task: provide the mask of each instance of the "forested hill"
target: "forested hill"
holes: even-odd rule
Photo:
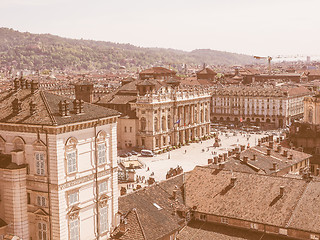
[[[12,29],[4,28],[0,28],[0,67],[14,67],[20,69],[26,68],[35,70],[40,69],[58,69],[83,70],[106,69],[117,69],[121,66],[128,68],[144,67],[152,65],[167,65],[171,64],[174,68],[183,64],[194,64],[221,65],[248,64],[253,62],[252,56],[225,52],[205,49],[194,50],[190,52],[172,49],[154,48],[147,48],[137,47],[130,44],[122,44],[100,41],[70,39],[48,34],[32,34],[27,32],[23,33]]]

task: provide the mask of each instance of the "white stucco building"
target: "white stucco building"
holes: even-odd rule
[[[299,119],[303,117],[304,109],[303,101],[305,96],[310,96],[311,92],[306,87],[275,87],[259,85],[255,86],[231,86],[218,88],[213,91],[212,96],[212,108],[211,117],[213,122],[228,122],[237,124],[237,123],[242,122],[260,125],[280,127],[283,127],[290,124],[295,119]]]
[[[116,225],[115,217],[118,209],[117,164],[116,158],[117,152],[117,121],[118,113],[113,110],[76,100],[71,103],[67,98],[38,90],[36,82],[29,82],[22,79],[15,81],[15,90],[0,95],[0,197],[0,239],[7,234],[12,234],[26,240],[68,239],[72,240],[85,239],[107,239],[110,233]]]

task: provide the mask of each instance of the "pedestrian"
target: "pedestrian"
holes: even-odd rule
[[[185,150],[185,155],[187,152],[187,150]]]

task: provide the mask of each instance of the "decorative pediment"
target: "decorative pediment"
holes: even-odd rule
[[[35,212],[34,210],[34,214],[44,216],[49,216],[49,215],[44,209],[41,208],[37,209]]]
[[[79,213],[81,209],[80,207],[76,206],[72,206],[70,210],[68,211],[67,215],[68,215],[70,219],[75,219],[79,217]]]

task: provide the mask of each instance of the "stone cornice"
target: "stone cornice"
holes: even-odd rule
[[[34,133],[47,131],[49,135],[50,134],[54,134],[54,135],[81,130],[84,129],[95,127],[97,123],[99,125],[97,126],[115,123],[117,122],[117,116],[112,116],[114,117],[109,117],[101,119],[97,119],[89,121],[70,124],[56,126],[36,125],[8,123],[0,123],[0,130],[15,132],[25,132]]]

